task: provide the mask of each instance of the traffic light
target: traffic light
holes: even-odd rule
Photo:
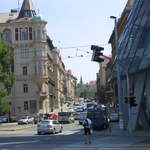
[[[135,98],[137,97],[131,96],[129,97],[130,101],[130,107],[136,107],[137,106]]]
[[[130,107],[136,107],[137,106],[135,98],[137,97],[131,96],[129,97],[124,97],[125,101],[123,102],[130,105]]]
[[[128,104],[129,100],[128,97],[124,97],[125,99],[124,103]]]
[[[97,46],[95,45],[91,45],[91,50],[93,50],[92,61],[101,62],[102,62],[105,60],[102,58],[99,57],[104,55],[103,54],[101,51],[105,49],[102,47]]]

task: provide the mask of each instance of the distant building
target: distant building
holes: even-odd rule
[[[111,56],[106,56],[108,57],[103,57],[104,61],[105,62],[99,63],[99,74],[98,72],[99,80],[99,85],[102,86],[106,87],[106,73],[107,75],[106,69],[107,65],[109,62],[111,58]]]
[[[96,88],[97,84],[96,85],[96,81],[91,81],[89,82],[85,85],[89,88]]]
[[[72,101],[76,99],[76,90],[77,82],[77,78],[73,76],[71,70],[67,70],[66,73],[66,101]]]

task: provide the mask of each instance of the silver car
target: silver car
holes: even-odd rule
[[[39,134],[39,135],[43,133],[51,133],[55,134],[57,132],[62,132],[63,127],[62,126],[57,120],[44,120],[40,122],[37,126],[37,134]]]
[[[24,117],[20,117],[22,118],[18,120],[18,125],[23,124],[29,124],[29,123],[33,124],[34,122],[34,118],[30,116],[22,116]]]

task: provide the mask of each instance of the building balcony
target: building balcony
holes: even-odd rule
[[[44,99],[48,97],[48,93],[47,92],[43,92],[41,90],[40,94],[40,96],[43,100]]]

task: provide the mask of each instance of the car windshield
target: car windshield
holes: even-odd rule
[[[28,117],[26,116],[24,116],[20,119],[28,119]]]
[[[42,124],[48,124],[52,121],[48,121],[44,120],[44,121],[39,122]]]
[[[118,114],[116,113],[112,113],[111,116],[118,116]]]
[[[88,113],[81,113],[80,116],[84,118],[86,118],[87,114]]]

